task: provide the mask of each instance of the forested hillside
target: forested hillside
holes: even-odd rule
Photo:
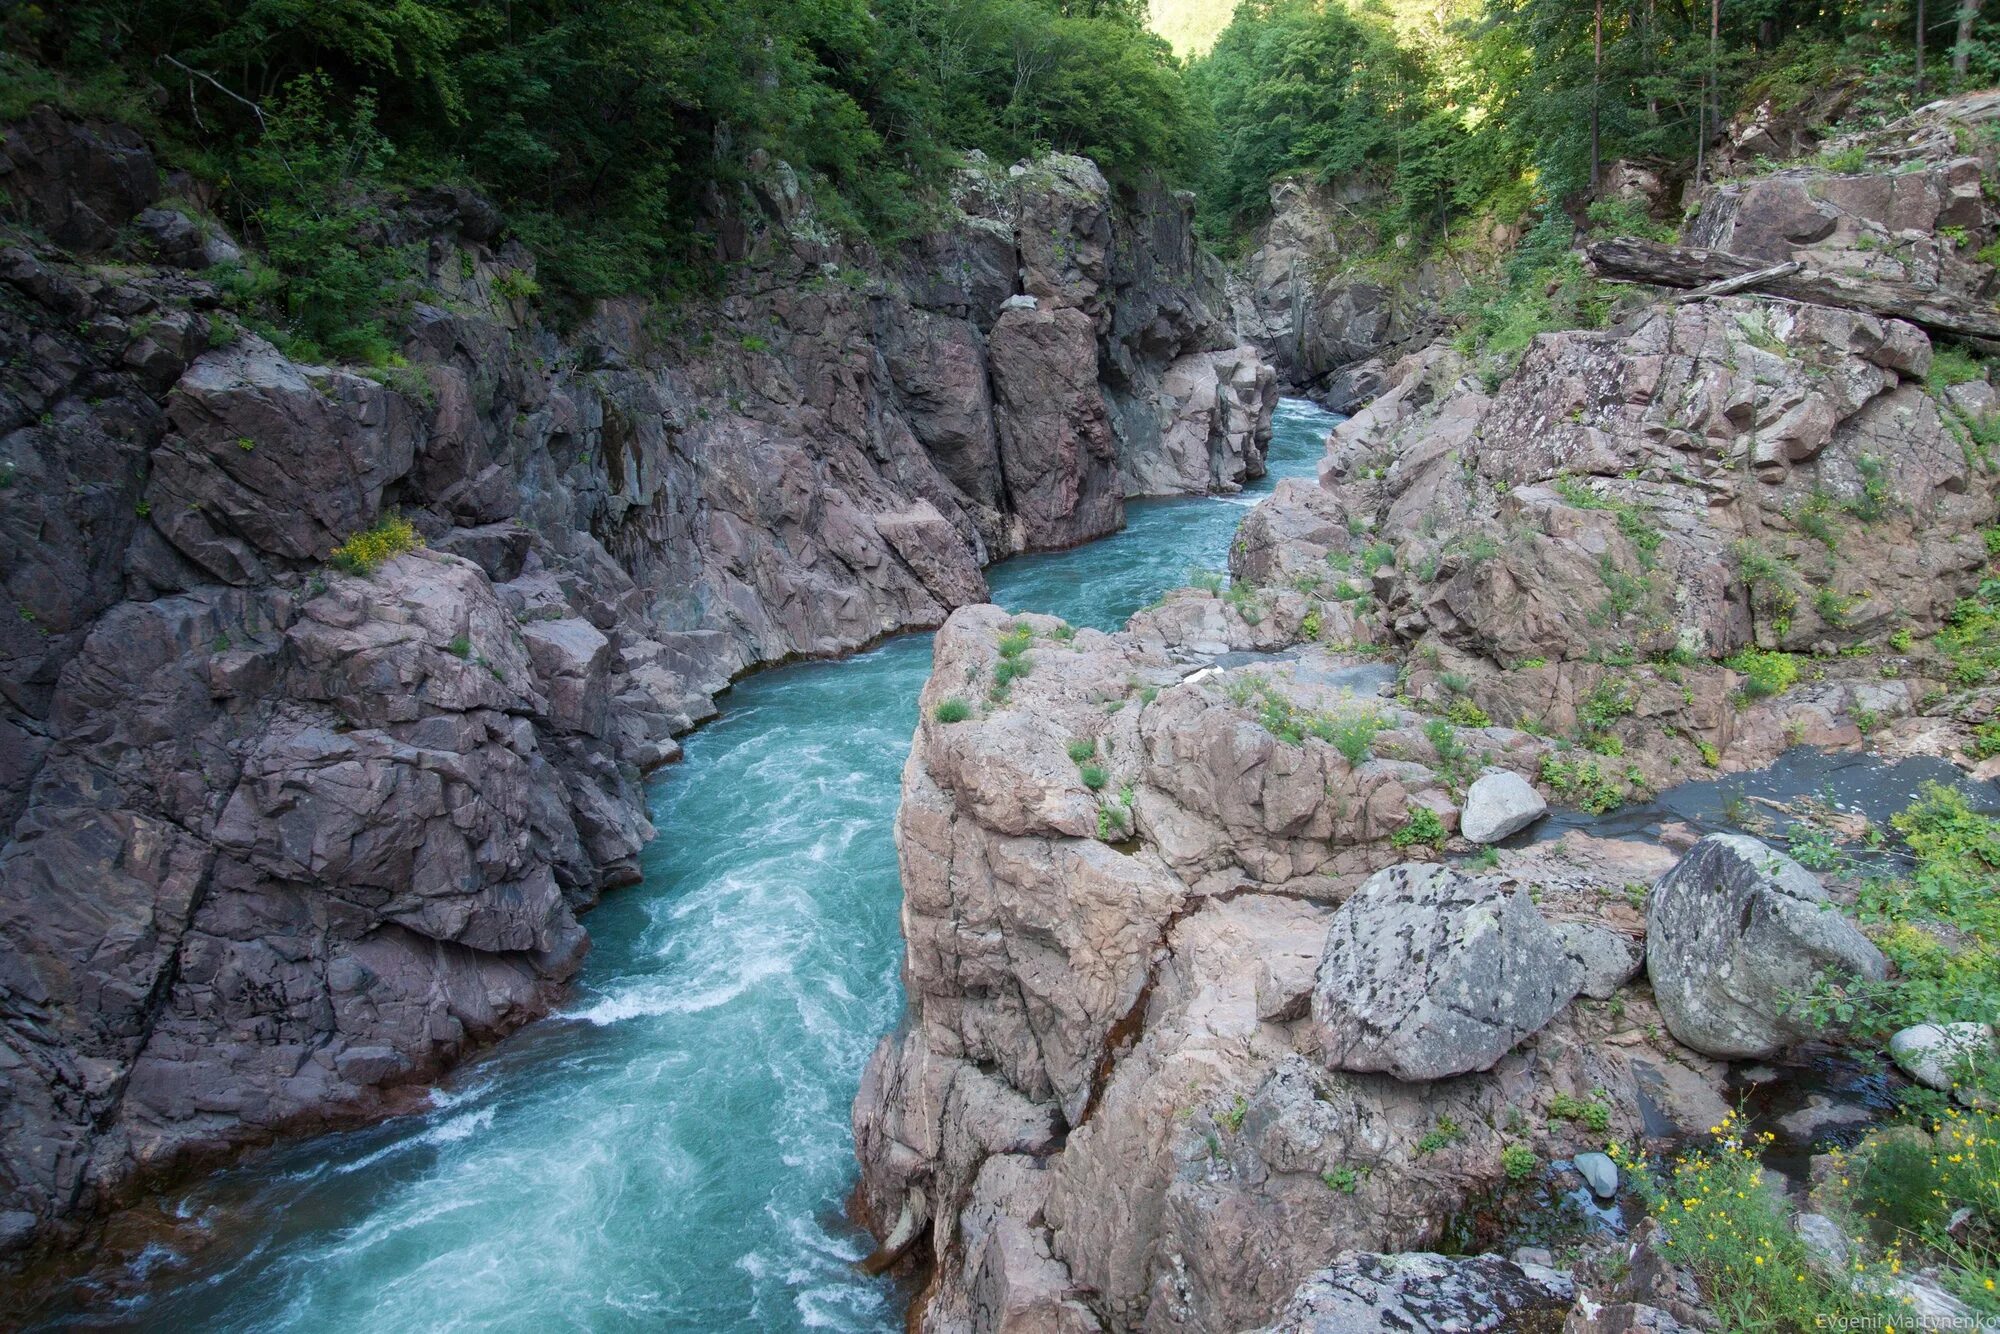
[[[758,149],[788,162],[806,176],[822,214],[849,233],[896,234],[920,225],[960,152],[978,149],[1005,162],[1044,146],[1089,155],[1116,178],[1186,163],[1192,138],[1183,85],[1165,42],[1145,31],[1134,0],[895,0],[878,6],[861,0],[539,0],[499,7],[462,0],[221,0],[191,5],[154,0],[100,0],[10,10],[1,119],[43,99],[126,120],[183,149],[182,162],[221,191],[224,214],[261,242],[276,271],[254,279],[288,308],[297,333],[339,355],[367,357],[400,267],[372,233],[383,188],[466,182],[493,196],[538,255],[542,285],[573,300],[702,279],[703,251],[691,231],[708,198]]]
[[[126,120],[164,141],[269,260],[236,280],[238,301],[269,313],[274,332],[350,360],[384,359],[406,271],[378,211],[393,192],[436,182],[470,184],[494,198],[535,256],[549,305],[704,281],[713,263],[697,232],[707,204],[760,149],[803,172],[830,226],[884,240],[920,229],[933,216],[951,167],[970,149],[1005,162],[1043,147],[1084,153],[1124,184],[1155,174],[1199,188],[1209,239],[1226,247],[1262,217],[1273,177],[1362,178],[1381,188],[1368,222],[1407,256],[1450,243],[1456,224],[1480,214],[1513,221],[1576,199],[1603,163],[1618,158],[1694,159],[1738,106],[1765,98],[1784,104],[1851,84],[1853,110],[1885,115],[1939,90],[1991,81],[2000,65],[1984,44],[1977,0],[1930,7],[1921,34],[1907,0],[1856,0],[1826,8],[1779,0],[1694,5],[1681,0],[1392,0],[1249,0],[1206,54],[1181,62],[1151,27],[1196,51],[1223,19],[1218,3],[1137,0],[696,0],[540,0],[498,8],[462,0],[308,3],[297,0],[88,0],[9,11],[1,116],[46,99]],[[1565,225],[1543,234],[1543,251],[1567,248]]]

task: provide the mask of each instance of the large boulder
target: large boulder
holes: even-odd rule
[[[1470,841],[1479,844],[1495,843],[1528,826],[1547,811],[1547,802],[1523,777],[1510,771],[1501,770],[1484,774],[1469,787],[1460,820],[1460,833]]]
[[[1881,953],[1836,909],[1817,879],[1793,859],[1748,836],[1716,834],[1702,839],[1653,887],[1648,910],[1647,966],[1668,1031],[1682,1043],[1708,1055],[1727,1058],[1762,1058],[1822,1034],[1822,1026],[1785,1000],[1811,991],[1823,978],[1881,980],[1887,969]]]
[[[1945,1024],[1920,1024],[1899,1030],[1889,1039],[1888,1050],[1893,1060],[1910,1078],[1930,1088],[1943,1091],[1951,1088],[1959,1068],[1963,1063],[1990,1058],[1993,1051],[1993,1030],[1989,1024],[1971,1022]]]
[[[1416,1332],[1477,1331],[1545,1327],[1533,1322],[1538,1316],[1551,1326],[1576,1298],[1575,1284],[1567,1274],[1535,1264],[1523,1264],[1491,1255],[1458,1258],[1414,1251],[1400,1254],[1347,1253],[1301,1285],[1274,1325],[1260,1334],[1372,1334],[1384,1330]]]
[[[1575,996],[1584,977],[1524,891],[1509,896],[1498,883],[1432,864],[1405,864],[1377,872],[1342,906],[1329,931],[1311,1004],[1312,1042],[1324,1061],[1335,1069],[1389,1073],[1402,1080],[1434,1080],[1489,1068],[1515,1046],[1542,1028]]]

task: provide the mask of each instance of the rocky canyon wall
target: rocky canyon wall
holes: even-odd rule
[[[1757,839],[1667,824],[1645,837],[1505,840],[1560,804],[1602,814],[1686,781],[1765,765],[1798,743],[1946,757],[1986,778],[1972,730],[2000,718],[1988,647],[1969,643],[2000,572],[2000,470],[1989,449],[2000,406],[1983,374],[1933,375],[1947,351],[1903,319],[1752,294],[1685,302],[1635,288],[1605,329],[1543,333],[1503,376],[1440,341],[1383,367],[1379,396],[1332,431],[1317,479],[1287,479],[1247,517],[1232,548],[1230,588],[1180,589],[1109,636],[991,607],[960,608],[941,630],[898,816],[908,1018],[873,1054],[854,1111],[865,1211],[889,1260],[929,1267],[916,1324],[935,1332],[1451,1328],[1532,1307],[1572,1332],[1695,1327],[1711,1317],[1642,1247],[1617,1245],[1617,1277],[1582,1296],[1582,1278],[1496,1254],[1465,1262],[1408,1254],[1510,1210],[1547,1222],[1567,1190],[1619,1181],[1607,1142],[1666,1151],[1723,1117],[1727,1060],[1768,1059],[1839,1030],[1793,1001],[1813,985],[1884,977],[1884,961],[1813,873]],[[1961,154],[1962,128],[2000,115],[1991,96],[1963,100],[1866,141],[1862,171],[1807,164],[1729,182],[1704,198],[1694,235],[1752,257],[1990,301],[1993,157]]]
[[[1233,337],[1217,271],[1192,242],[1189,200],[1159,191],[1118,199],[1090,163],[1070,157],[965,173],[951,225],[886,255],[832,241],[783,163],[753,162],[754,186],[715,207],[720,293],[671,307],[611,301],[559,334],[521,300],[533,264],[483,199],[443,189],[397,202],[385,223],[424,267],[399,366],[377,372],[295,362],[229,312],[222,283],[247,257],[132,133],[41,111],[7,130],[0,168],[10,216],[0,259],[0,570],[11,606],[0,618],[0,1250],[47,1243],[136,1178],[253,1140],[391,1109],[405,1088],[548,1009],[588,948],[579,916],[605,889],[634,881],[649,825],[641,785],[735,675],[762,663],[843,652],[984,598],[986,561],[1114,531],[1127,495],[1232,488],[1260,472],[1274,398],[1271,372]],[[400,513],[422,542],[364,574],[330,562],[336,547]]]

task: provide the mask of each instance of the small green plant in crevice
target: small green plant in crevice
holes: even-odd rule
[[[1838,528],[1835,516],[1841,511],[1831,496],[1821,488],[1815,487],[1805,500],[1786,512],[1799,531],[1819,542],[1831,553],[1838,548]]]
[[[1790,653],[1747,647],[1725,660],[1725,665],[1745,678],[1738,692],[1738,703],[1782,694],[1798,682],[1800,672],[1797,659]]]
[[[1432,1154],[1463,1141],[1466,1135],[1457,1122],[1448,1116],[1440,1116],[1432,1128],[1419,1139],[1414,1150],[1420,1156]]]
[[[1497,847],[1489,844],[1480,848],[1477,852],[1464,859],[1460,864],[1463,868],[1473,871],[1485,871],[1497,868],[1499,861],[1499,852]]]
[[[1856,468],[1861,480],[1860,494],[1845,501],[1842,507],[1850,514],[1864,522],[1872,523],[1880,520],[1888,513],[1891,503],[1886,461],[1877,455],[1862,455],[1856,461]]]
[[[1616,809],[1624,803],[1626,792],[1615,779],[1606,775],[1597,759],[1574,755],[1543,754],[1540,765],[1541,777],[1560,800],[1572,803],[1591,814],[1603,814]]]
[[[952,697],[940,702],[933,711],[933,716],[938,723],[947,725],[964,721],[970,718],[972,713],[971,705],[962,698]]]
[[[1983,580],[1975,595],[1960,600],[1933,642],[1946,659],[1952,684],[1973,687],[2000,681],[2000,575]]]
[[[1201,591],[1212,594],[1220,594],[1226,584],[1225,576],[1219,572],[1205,568],[1197,568],[1190,571],[1189,585]]]
[[[1226,604],[1231,607],[1246,624],[1254,626],[1260,624],[1263,616],[1260,594],[1256,588],[1248,584],[1237,582],[1231,584],[1222,596]]]
[[[1607,678],[1597,683],[1580,703],[1578,709],[1578,719],[1588,734],[1605,733],[1617,720],[1629,716],[1636,710],[1638,695],[1637,689],[1625,682],[1614,678]]]
[[[389,559],[415,549],[421,541],[413,525],[398,514],[383,517],[374,527],[351,535],[330,553],[330,560],[339,568],[361,575],[371,574]]]
[[[1549,1105],[1549,1117],[1553,1120],[1567,1120],[1581,1123],[1594,1133],[1604,1133],[1609,1129],[1611,1110],[1606,1103],[1596,1098],[1580,1099],[1565,1092],[1557,1092]]]
[[[1097,747],[1096,739],[1079,737],[1069,741],[1066,748],[1067,754],[1072,761],[1080,765],[1092,759],[1096,755]]]
[[[470,658],[473,652],[472,643],[468,635],[461,633],[453,637],[447,646],[447,651],[462,660]]]
[[[1470,698],[1461,696],[1453,701],[1443,716],[1456,726],[1474,728],[1483,728],[1491,726],[1491,718],[1481,707]]]
[[[1399,849],[1419,845],[1435,847],[1441,846],[1449,837],[1441,819],[1434,810],[1426,806],[1411,807],[1410,818],[1391,835],[1390,842],[1392,846]]]
[[[1230,1108],[1218,1115],[1216,1119],[1223,1126],[1233,1133],[1239,1131],[1247,1114],[1248,1108],[1247,1098],[1239,1094]]]
[[[1358,1188],[1360,1176],[1354,1168],[1343,1165],[1320,1174],[1323,1184],[1329,1189],[1338,1193],[1350,1195],[1354,1194]]]
[[[1101,765],[1087,763],[1079,766],[1079,778],[1086,788],[1092,791],[1101,790],[1108,781],[1108,774]]]
[[[1098,838],[1104,842],[1115,842],[1132,835],[1136,830],[1136,821],[1133,807],[1135,795],[1133,786],[1129,783],[1122,786],[1115,800],[1100,800],[1097,821]]]
[[[1513,1144],[1502,1148],[1501,1159],[1503,1170],[1508,1180],[1517,1182],[1527,1180],[1535,1174],[1540,1165],[1540,1159],[1533,1150],[1523,1145]]]

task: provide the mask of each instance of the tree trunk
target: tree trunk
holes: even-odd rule
[[[1893,280],[1864,278],[1782,265],[1721,251],[1662,245],[1633,238],[1617,238],[1589,243],[1585,251],[1590,268],[1599,278],[1677,288],[1705,288],[1721,284],[1724,290],[1753,290],[1766,295],[1904,320],[1932,333],[1959,337],[2000,338],[2000,311],[1948,293]]]
[[[1962,81],[1968,75],[1968,65],[1975,21],[1980,13],[1982,0],[1960,0],[1955,44],[1952,57],[1952,68],[1955,76]]]
[[[1594,193],[1600,182],[1600,115],[1603,54],[1603,0],[1596,0],[1593,33],[1594,60],[1590,120],[1590,184]]]
[[[1916,0],[1915,29],[1915,45],[1916,63],[1914,97],[1915,103],[1922,103],[1925,91],[1925,0]]]

